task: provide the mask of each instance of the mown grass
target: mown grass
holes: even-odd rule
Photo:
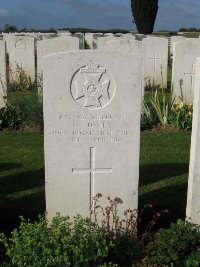
[[[142,133],[141,138],[140,175],[139,200],[139,205],[141,208],[144,204],[149,203],[155,205],[157,210],[164,209],[170,210],[169,219],[174,221],[178,218],[184,218],[185,214],[187,193],[187,184],[189,165],[189,156],[191,132],[186,132],[182,131],[180,132],[146,132]]]
[[[22,215],[26,218],[35,219],[39,213],[45,211],[44,174],[43,135],[39,133],[2,131],[0,134],[1,151],[0,156],[0,208],[1,215],[0,226],[0,231],[9,231],[18,225],[19,221],[18,217]],[[141,207],[147,203],[154,203],[158,209],[162,209],[166,208],[171,210],[172,219],[184,217],[185,212],[189,155],[190,139],[190,132],[145,132],[141,134],[140,182],[139,195],[139,206]]]
[[[1,216],[0,223],[0,230],[8,231],[17,225],[19,221],[18,217],[22,215],[27,218],[36,218],[39,214],[45,210],[44,183],[43,135],[39,133],[17,132],[4,132],[0,132],[0,142],[1,146],[0,161],[0,212]]]

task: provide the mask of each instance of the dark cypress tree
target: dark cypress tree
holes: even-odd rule
[[[139,33],[144,34],[151,34],[153,31],[155,21],[158,9],[158,0],[131,0],[131,7],[134,20],[133,22],[136,24],[137,29]]]

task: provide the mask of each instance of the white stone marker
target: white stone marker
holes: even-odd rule
[[[145,54],[144,43],[139,41],[137,41],[133,38],[134,39],[126,39],[124,38],[122,39],[119,37],[112,40],[107,41],[101,49],[101,50],[112,51],[122,51],[137,53],[141,54],[143,58],[143,64],[142,75],[143,79],[142,80],[141,89],[140,94],[141,92],[141,99],[143,99],[144,93],[144,70],[145,58]]]
[[[22,68],[25,72],[30,77],[32,81],[35,81],[35,54],[34,41],[34,37],[28,36],[12,35],[9,37],[8,35],[6,38],[6,46],[7,52],[9,56],[9,67],[11,71],[11,75],[10,78],[14,80],[16,79],[16,75],[20,74],[18,72],[17,74],[18,68]]]
[[[140,90],[142,75],[142,59],[140,54],[128,53],[85,50],[61,53],[45,57],[44,62],[44,128],[45,152],[46,198],[46,206],[50,220],[58,211],[63,215],[73,216],[79,213],[84,216],[89,216],[89,208],[92,202],[92,198],[95,194],[100,193],[111,198],[118,197],[123,200],[123,204],[119,206],[119,215],[123,214],[124,209],[131,208],[137,208],[138,198],[140,119],[140,111],[141,105]]]
[[[171,38],[170,53],[173,54],[173,47],[176,42],[185,41],[186,41],[186,38],[182,36],[172,36]]]
[[[85,49],[84,48],[84,34],[80,32],[77,32],[71,35],[74,37],[77,37],[79,40],[79,50]]]
[[[145,55],[146,57],[144,69],[144,73],[147,85],[150,81],[150,84],[161,85],[163,79],[163,84],[165,88],[167,85],[167,74],[168,54],[168,40],[167,38],[155,37],[151,37],[147,36],[143,41],[145,45],[145,49],[146,51]],[[161,72],[162,70],[162,74],[161,76]]]
[[[194,86],[194,96],[193,115],[192,134],[191,139],[190,158],[189,175],[188,186],[187,201],[186,216],[187,220],[197,224],[200,224],[200,144],[199,139],[200,141],[200,58],[196,58],[196,72]]]
[[[142,42],[137,41],[133,39],[131,40],[132,39],[121,38],[119,37],[108,41],[104,43],[104,46],[102,46],[101,50],[115,51],[120,50],[128,52],[138,52],[142,54],[144,53],[143,48],[144,47]]]
[[[195,68],[195,63],[196,57],[200,56],[200,41],[198,38],[194,39],[190,38],[192,39],[186,39],[188,40],[182,42],[178,42],[174,44],[173,56],[172,79],[173,94],[176,99],[177,102],[180,101],[180,98],[183,98],[183,101],[187,103],[193,103],[194,82]]]
[[[90,49],[97,49],[97,45],[98,39],[99,38],[103,37],[103,33],[85,33],[85,39],[88,44],[90,47]]]
[[[6,99],[5,99],[7,92],[6,74],[6,54],[5,43],[4,41],[0,41],[0,108],[4,107],[6,103]]]
[[[51,39],[47,39],[43,40],[37,42],[37,80],[40,81],[42,76],[42,61],[43,57],[47,55],[52,54],[59,52],[67,51],[72,50],[79,50],[79,39],[75,37],[67,36],[65,37],[59,37]]]

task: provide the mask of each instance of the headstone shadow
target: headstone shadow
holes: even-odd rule
[[[140,186],[146,185],[157,182],[161,180],[167,179],[171,177],[178,176],[185,173],[188,173],[189,167],[190,166],[186,163],[164,163],[162,164],[150,164],[140,165]]]
[[[19,226],[20,220],[19,216],[22,216],[27,219],[33,220],[37,219],[38,215],[45,211],[45,200],[44,183],[45,185],[44,176],[44,169],[38,169],[40,170],[27,172],[6,176],[0,178],[0,212],[1,216],[0,225],[0,232],[6,232],[8,233],[15,228]],[[14,166],[3,165],[6,169]]]

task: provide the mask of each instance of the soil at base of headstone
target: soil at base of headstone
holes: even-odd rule
[[[163,124],[156,124],[158,125],[154,125],[151,129],[148,130],[151,131],[166,131],[164,132],[169,131],[169,132],[173,131],[176,132],[181,131],[183,130],[179,127],[175,125],[171,124],[161,125]]]

